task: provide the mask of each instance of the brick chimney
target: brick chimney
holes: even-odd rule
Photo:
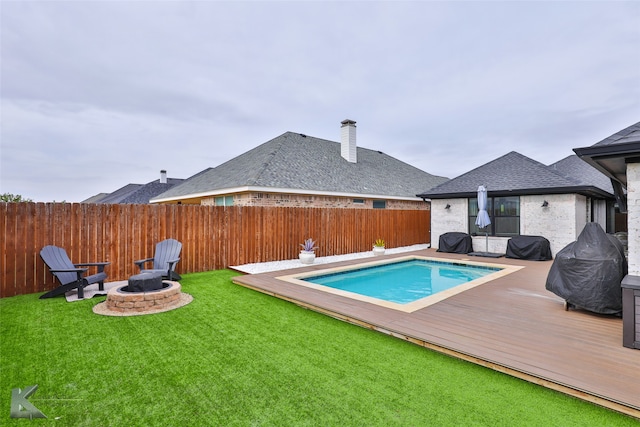
[[[341,122],[341,156],[349,162],[353,163],[357,163],[356,128],[356,122],[352,120],[346,119]]]
[[[167,182],[167,171],[165,170],[161,170],[160,173],[160,183],[162,184],[166,184]]]

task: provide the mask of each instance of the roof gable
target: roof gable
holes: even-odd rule
[[[479,185],[484,185],[490,194],[496,195],[543,194],[547,193],[588,192],[594,191],[604,193],[601,188],[595,189],[594,185],[579,167],[570,160],[561,161],[553,167],[544,165],[517,152],[513,151],[509,153],[419,195],[426,198],[465,197],[471,197],[476,194]],[[576,176],[582,177],[576,180]]]
[[[432,188],[448,179],[432,175],[381,152],[357,147],[357,163],[350,163],[342,157],[340,143],[291,132],[287,132],[218,166],[204,171],[159,196],[154,200],[178,198],[220,190],[247,187],[273,188],[279,190],[289,190],[404,197],[413,197],[424,188]]]

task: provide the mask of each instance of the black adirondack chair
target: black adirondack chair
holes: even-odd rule
[[[156,245],[154,257],[135,261],[134,262],[140,269],[140,273],[147,272],[158,272],[162,273],[164,279],[175,281],[181,280],[181,276],[175,272],[175,268],[180,259],[180,255],[182,244],[178,241],[174,239],[167,239],[160,242]],[[144,267],[145,263],[153,261],[153,269],[145,269]]]
[[[105,266],[109,265],[109,262],[104,262],[84,263],[76,264],[72,263],[64,249],[53,245],[48,245],[41,250],[40,255],[52,274],[59,280],[60,286],[42,295],[39,299],[50,298],[63,294],[70,290],[77,288],[79,300],[84,298],[84,287],[97,282],[99,286],[99,290],[104,291],[104,280],[108,277],[104,270]],[[98,273],[84,277],[89,268],[94,266],[98,268]]]

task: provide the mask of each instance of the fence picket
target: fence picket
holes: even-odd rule
[[[110,205],[51,203],[0,203],[0,297],[47,291],[57,286],[38,254],[41,248],[50,244],[63,247],[74,262],[110,261],[106,270],[110,280],[125,280],[137,272],[133,261],[152,256],[157,242],[167,238],[174,238],[183,242],[183,249],[177,271],[181,273],[207,271],[240,264],[297,258],[301,241],[310,237],[318,242],[317,256],[335,255],[371,250],[371,243],[377,238],[385,238],[388,248],[430,242],[430,210],[403,211],[396,210],[320,208],[302,208],[178,205]]]

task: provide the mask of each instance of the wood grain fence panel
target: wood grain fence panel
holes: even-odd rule
[[[18,209],[20,216],[16,222],[16,237],[14,245],[16,251],[15,261],[16,277],[24,276],[29,273],[26,267],[26,261],[29,256],[27,254],[28,247],[26,243],[27,233],[27,229],[30,225],[28,221],[28,204],[24,204],[20,203]],[[33,292],[33,281],[27,281],[26,286],[28,292]]]
[[[260,215],[260,208],[256,211],[243,208],[243,212],[240,231],[240,237],[238,240],[238,247],[241,258],[238,260],[240,264],[248,263],[250,259],[254,259],[255,254],[254,250],[255,246],[255,240],[256,236],[252,233],[251,223],[255,217]]]
[[[200,240],[204,243],[204,239],[199,238],[199,224],[201,224],[201,218],[199,213],[202,209],[195,209],[193,205],[189,211],[190,217],[188,222],[190,234],[189,238],[190,254],[189,258],[191,261],[189,265],[190,266],[188,271],[193,271],[197,269],[197,266],[202,265],[202,254],[203,250],[199,243]]]
[[[200,248],[199,253],[199,257],[197,265],[206,268],[207,266],[207,259],[210,255],[211,251],[211,237],[207,226],[208,222],[208,209],[197,209],[198,215],[198,229],[196,238],[199,243],[198,245]]]
[[[36,216],[36,208],[35,204],[29,203],[24,204],[25,212],[24,211],[25,222],[22,224],[25,229],[24,239],[25,255],[24,259],[25,267],[25,274],[35,278],[36,270],[35,272],[36,258],[35,254],[40,250],[36,250],[36,241],[35,232],[37,219]],[[28,293],[38,292],[39,286],[35,280],[27,282]]]
[[[201,253],[202,251],[199,244],[200,239],[198,235],[198,231],[200,218],[197,212],[202,211],[196,206],[189,206],[187,223],[185,224],[188,228],[188,238],[189,256],[184,256],[189,262],[184,266],[188,267],[186,271],[193,271],[197,270],[199,265],[201,265]]]
[[[212,207],[207,206],[205,210],[205,224],[203,232],[206,237],[206,240],[208,251],[205,257],[205,263],[203,266],[208,270],[214,270],[213,265],[219,265],[219,259],[222,259],[222,249],[220,236],[224,232],[223,225],[224,216],[218,215]]]
[[[8,279],[9,271],[7,267],[7,257],[8,253],[7,248],[7,233],[8,203],[0,203],[0,236],[3,236],[0,240],[0,294],[4,294],[6,286],[8,289],[9,277]]]
[[[213,266],[222,266],[221,260],[227,259],[226,252],[226,243],[228,230],[227,223],[228,212],[217,210],[212,207],[208,207],[210,221],[208,230],[211,241],[211,252],[208,261],[209,269],[217,269]]]
[[[124,280],[138,271],[132,261],[152,256],[157,242],[166,238],[175,238],[184,244],[178,271],[182,273],[212,270],[240,264],[298,258],[299,244],[310,237],[319,243],[318,256],[333,255],[371,250],[371,243],[377,238],[386,239],[388,248],[430,242],[430,211],[401,211],[362,209],[340,209],[221,206],[165,205],[109,205],[53,203],[2,203],[0,207],[0,265],[0,297],[46,291],[56,286],[53,276],[48,271],[39,256],[40,248],[49,244],[63,247],[74,262],[108,261],[112,263],[106,269],[110,280]]]
[[[34,275],[32,279],[34,286],[39,290],[35,291],[38,292],[44,289],[44,284],[46,281],[46,274],[49,274],[40,258],[39,253],[42,248],[46,245],[45,237],[46,221],[46,204],[42,203],[34,203],[34,231],[33,252],[32,257],[34,260]]]
[[[225,223],[226,235],[224,236],[225,250],[225,256],[233,265],[237,265],[241,263],[238,251],[238,241],[241,237],[238,231],[238,225],[241,221],[243,212],[243,207],[235,207],[235,206],[230,209],[225,210],[226,218],[226,225]]]
[[[266,209],[261,208],[257,216],[248,221],[249,231],[249,239],[252,243],[251,252],[248,259],[256,260],[265,260],[265,254],[263,248],[266,242],[264,232],[263,234]]]
[[[73,263],[83,263],[88,261],[87,250],[88,245],[83,244],[82,233],[82,218],[81,214],[82,204],[69,204],[68,209],[68,215],[64,217],[63,227],[67,232],[67,250],[70,258]]]
[[[190,223],[192,215],[192,206],[185,206],[180,208],[180,215],[178,215],[174,207],[178,205],[170,205],[172,218],[171,227],[171,233],[174,239],[180,241],[183,245],[179,267],[177,265],[176,270],[180,273],[187,271],[191,271],[192,261],[194,252],[194,248],[192,246],[192,226]]]
[[[18,277],[16,274],[16,262],[17,250],[15,243],[17,230],[18,210],[18,204],[14,203],[4,203],[6,215],[4,222],[3,247],[5,248],[4,263],[2,267],[4,271],[2,286],[3,295],[12,296],[18,294]]]
[[[115,258],[116,249],[115,244],[117,237],[114,228],[113,219],[114,215],[113,208],[114,205],[99,205],[99,209],[102,213],[102,232],[101,245],[103,248],[103,255],[96,261],[103,262],[110,262],[111,264],[105,268],[105,272],[111,277],[114,273],[113,261]]]

